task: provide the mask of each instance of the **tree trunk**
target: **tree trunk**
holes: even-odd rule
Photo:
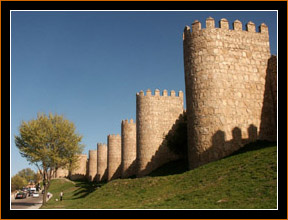
[[[44,191],[43,200],[43,205],[47,204],[46,203],[47,193],[47,187],[45,183],[44,187]]]
[[[45,205],[46,203],[47,195],[50,183],[51,176],[49,176],[47,171],[48,170],[44,171],[43,186],[44,184],[44,192],[42,205]]]

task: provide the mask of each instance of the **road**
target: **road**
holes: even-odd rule
[[[11,209],[39,209],[41,207],[43,199],[43,195],[41,193],[39,197],[40,198],[32,198],[32,196],[28,197],[24,199],[15,199],[13,196],[11,199]]]

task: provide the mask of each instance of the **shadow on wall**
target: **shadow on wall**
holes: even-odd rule
[[[98,174],[96,174],[95,179],[96,182],[100,182],[100,175]]]
[[[135,177],[137,165],[137,160],[135,159],[131,164],[122,174],[121,178],[126,178]]]
[[[191,150],[195,156],[193,163],[194,163],[193,168],[195,168],[202,165],[213,161],[218,160],[231,154],[246,144],[260,140],[273,142],[277,142],[277,60],[276,56],[272,56],[268,61],[265,79],[265,88],[263,96],[263,103],[261,111],[261,121],[258,129],[254,124],[250,124],[248,129],[248,133],[249,137],[245,139],[242,138],[242,132],[239,127],[235,127],[232,131],[232,140],[226,142],[225,134],[222,130],[218,130],[212,137],[212,145],[208,149],[204,149],[200,152],[196,152],[196,149],[191,148]]]
[[[90,182],[95,181],[96,181],[96,175],[93,177],[91,174],[90,176],[89,174],[88,179]]]
[[[165,137],[166,142],[169,149],[174,153],[180,156],[180,157],[187,158],[188,154],[187,150],[188,150],[187,130],[187,114],[185,110],[178,118],[172,127],[172,128]]]
[[[87,176],[83,174],[71,174],[69,178],[71,180],[82,180],[87,178]]]
[[[228,156],[228,157],[230,156],[237,155],[247,152],[261,149],[269,147],[273,147],[277,145],[277,142],[273,142],[264,140],[256,140],[258,141],[249,143],[242,147],[237,151]]]
[[[110,181],[114,179],[120,178],[121,176],[121,164],[120,164],[114,173],[110,180]],[[107,171],[107,175],[108,177],[108,173]]]
[[[154,170],[167,163],[173,161],[178,160],[184,156],[183,151],[183,144],[177,148],[179,146],[175,146],[173,151],[169,148],[167,144],[173,145],[174,144],[183,142],[183,138],[185,139],[186,137],[186,146],[184,140],[184,151],[187,151],[187,122],[186,125],[186,133],[179,134],[179,132],[176,132],[179,127],[183,128],[184,118],[186,117],[186,113],[182,113],[184,114],[180,114],[178,118],[173,125],[169,131],[167,135],[163,134],[163,140],[155,154],[152,157],[150,161],[142,171],[138,171],[137,176],[144,176],[150,173]]]
[[[170,162],[169,162],[160,167],[153,171],[150,174],[146,175],[152,177],[161,176],[166,176],[170,175],[181,174],[187,171],[189,171],[188,162],[188,160],[183,158],[178,160]]]
[[[261,115],[261,121],[259,134],[259,138],[271,141],[276,141],[277,139],[277,57],[275,56],[270,56],[272,57],[268,60],[267,71],[266,69],[265,88],[264,97],[263,101],[263,105]]]
[[[207,163],[207,161],[211,162],[217,160],[218,160],[227,156],[229,156],[242,147],[247,144],[250,143],[257,141],[259,138],[257,134],[258,133],[257,128],[255,125],[251,124],[247,130],[248,130],[248,138],[242,138],[242,132],[240,128],[239,127],[235,127],[232,131],[232,139],[228,141],[227,142],[225,136],[225,132],[219,129],[212,137],[212,144],[210,148],[209,148],[205,151],[199,154],[199,161],[198,166],[200,166]]]
[[[108,169],[106,168],[104,173],[100,179],[100,174],[96,174],[95,178],[96,182],[103,182],[107,181],[108,177]]]

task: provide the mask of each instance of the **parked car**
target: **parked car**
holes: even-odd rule
[[[38,198],[39,197],[39,193],[35,191],[32,195],[33,198]]]
[[[36,188],[30,188],[28,191],[28,196],[32,196],[33,194],[36,190]]]
[[[20,192],[16,194],[15,199],[23,199],[27,197],[27,194],[24,192]]]
[[[30,190],[32,193],[36,191],[36,188],[30,188]]]

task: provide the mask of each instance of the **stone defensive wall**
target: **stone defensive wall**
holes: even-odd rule
[[[247,143],[259,140],[277,141],[277,56],[271,56],[270,51],[268,27],[262,23],[256,32],[256,25],[252,22],[248,22],[244,27],[239,20],[234,21],[230,30],[228,19],[221,19],[217,28],[213,18],[210,17],[206,19],[205,29],[197,19],[190,27],[186,25],[183,35],[183,40],[187,125],[189,167],[192,169],[204,164],[220,159],[234,152]],[[79,155],[79,167],[73,171],[70,177],[72,180],[90,177],[90,181],[108,181],[117,178],[125,178],[136,175],[138,177],[144,176],[166,163],[180,158],[170,151],[167,145],[167,134],[173,136],[177,125],[183,121],[183,94],[181,90],[177,95],[173,89],[168,96],[167,89],[161,93],[157,88],[153,94],[149,88],[145,95],[143,90],[136,94],[136,123],[132,120],[123,120],[121,124],[121,135],[108,135],[106,144],[97,143],[97,150],[90,150],[88,164],[86,155]],[[59,177],[68,177],[68,170],[59,168],[54,176]]]
[[[71,172],[70,179],[73,180],[83,179],[87,178],[87,156],[86,154],[82,154],[80,155],[79,155],[76,169],[75,169]]]
[[[259,138],[262,139],[266,139],[272,141],[276,141],[277,139],[277,57],[272,55],[268,61],[268,63],[267,72],[265,85],[265,89],[263,105],[261,119],[260,131],[260,135]]]
[[[55,178],[64,178],[69,176],[69,172],[67,168],[64,168],[60,167],[60,169],[59,167],[55,173]]]
[[[225,19],[221,19],[219,23],[219,28],[215,26],[215,22],[213,18],[209,17],[206,21],[206,28],[202,28],[200,22],[196,20],[192,25],[192,28],[186,25],[183,35],[184,62],[185,74],[186,97],[188,128],[188,152],[190,169],[194,168],[198,166],[221,158],[232,153],[244,144],[257,139],[266,139],[271,140],[271,134],[276,127],[271,127],[271,120],[264,124],[260,121],[263,117],[262,111],[264,104],[264,96],[268,61],[270,53],[268,27],[264,24],[259,25],[259,32],[256,32],[256,28],[254,22],[248,22],[244,31],[242,23],[237,20],[233,22],[233,30],[229,29],[229,22]],[[265,103],[268,106],[272,106],[273,102]]]
[[[166,89],[160,96],[160,92],[157,88],[154,95],[152,95],[151,90],[148,89],[145,96],[143,90],[136,94],[136,119],[137,141],[137,176],[141,177],[149,173],[167,162],[177,159],[178,157],[169,150],[165,142],[165,137],[168,133],[176,121],[183,112],[183,92],[180,90],[177,97],[174,90],[172,90],[169,97]]]
[[[277,131],[277,57],[274,55],[272,55],[268,62],[268,76],[266,81],[269,81],[269,86],[271,90],[271,95],[273,106],[273,113],[275,124],[275,131]],[[275,142],[277,139],[277,134],[274,134],[273,138],[272,138]]]
[[[107,160],[107,161],[108,181],[121,177],[121,137],[118,133],[117,135],[108,135],[107,140],[108,151]]]
[[[89,150],[89,154],[88,167],[88,179],[89,181],[93,181],[96,180],[97,170],[97,150]]]
[[[268,62],[268,79],[270,83],[271,93],[273,105],[274,113],[274,118],[277,123],[277,57],[274,55],[272,55]],[[275,137],[274,138],[276,141]]]
[[[98,143],[97,146],[97,170],[96,181],[98,181],[98,182],[107,180],[107,146],[106,144]]]
[[[126,178],[131,176],[136,175],[136,151],[137,153],[136,144],[136,123],[133,122],[133,119],[129,120],[131,121],[126,120],[122,120],[121,127],[121,156],[122,154],[121,163],[121,176],[122,178]]]

